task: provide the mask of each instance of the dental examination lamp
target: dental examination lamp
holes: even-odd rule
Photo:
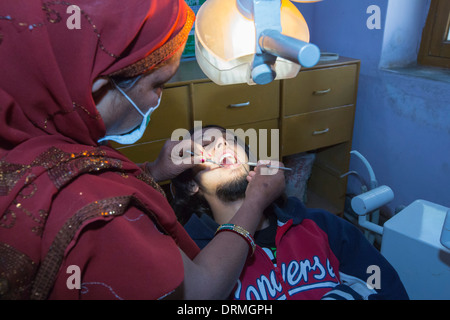
[[[302,67],[313,67],[320,59],[320,50],[316,45],[309,43],[310,34],[306,21],[295,5],[290,0],[207,0],[198,11],[195,28],[195,49],[197,61],[202,70],[211,80],[220,85],[243,83],[264,85],[276,79],[286,79],[295,77]],[[317,2],[315,1],[295,1],[299,2]]]

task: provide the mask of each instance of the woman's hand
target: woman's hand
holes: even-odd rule
[[[197,165],[205,166],[205,159],[203,156],[204,149],[200,145],[195,143],[191,140],[187,140],[177,141],[167,140],[164,145],[157,159],[153,162],[147,162],[142,165],[143,169],[153,177],[158,182],[159,182],[171,179],[177,176],[186,170]],[[194,155],[189,154],[187,151],[192,151]]]
[[[246,201],[253,201],[259,205],[262,211],[265,209],[283,193],[285,189],[285,178],[284,171],[276,168],[269,168],[266,166],[270,165],[276,167],[284,167],[283,163],[277,161],[263,160],[258,162],[258,166],[254,170],[249,172],[247,179],[249,183],[246,192]]]

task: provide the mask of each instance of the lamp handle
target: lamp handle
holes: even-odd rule
[[[282,34],[276,30],[263,30],[259,39],[259,44],[264,51],[276,56],[278,56],[298,64],[306,68],[312,67],[317,64],[320,58],[320,50],[316,45],[291,37]]]

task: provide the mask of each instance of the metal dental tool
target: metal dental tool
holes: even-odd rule
[[[285,167],[281,167],[269,165],[264,165],[268,168],[278,169],[288,171],[292,171],[292,169],[290,168]],[[248,162],[246,163],[250,166],[255,166],[255,167],[259,164],[252,162]]]
[[[278,169],[288,171],[292,171],[292,169],[291,168],[274,166],[270,165],[266,165],[267,168]],[[209,162],[217,165],[221,167],[223,167],[223,165],[216,162],[210,159],[205,159],[206,162]],[[258,164],[253,162],[242,163],[250,166],[254,166],[254,167],[258,166]],[[188,153],[192,155],[196,155],[196,154],[190,151],[185,151]]]
[[[206,162],[208,162],[218,165],[218,166],[222,167],[224,166],[210,159],[205,159]],[[188,153],[194,156],[200,156],[196,154],[195,153],[190,151],[185,151]]]

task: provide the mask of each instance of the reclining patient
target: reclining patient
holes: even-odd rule
[[[267,209],[254,237],[256,244],[255,250],[249,257],[231,298],[243,300],[304,299],[408,299],[407,294],[396,272],[380,253],[368,242],[357,228],[343,219],[320,209],[307,209],[298,198],[280,198]],[[187,231],[201,249],[213,238],[218,227],[231,219],[240,206],[244,198],[247,185],[247,177],[252,170],[247,164],[249,157],[248,146],[238,143],[239,139],[221,127],[211,126],[199,130],[194,136],[201,137],[208,166],[199,171],[192,169],[185,172],[172,181],[171,189],[174,196],[173,205],[175,212]]]

